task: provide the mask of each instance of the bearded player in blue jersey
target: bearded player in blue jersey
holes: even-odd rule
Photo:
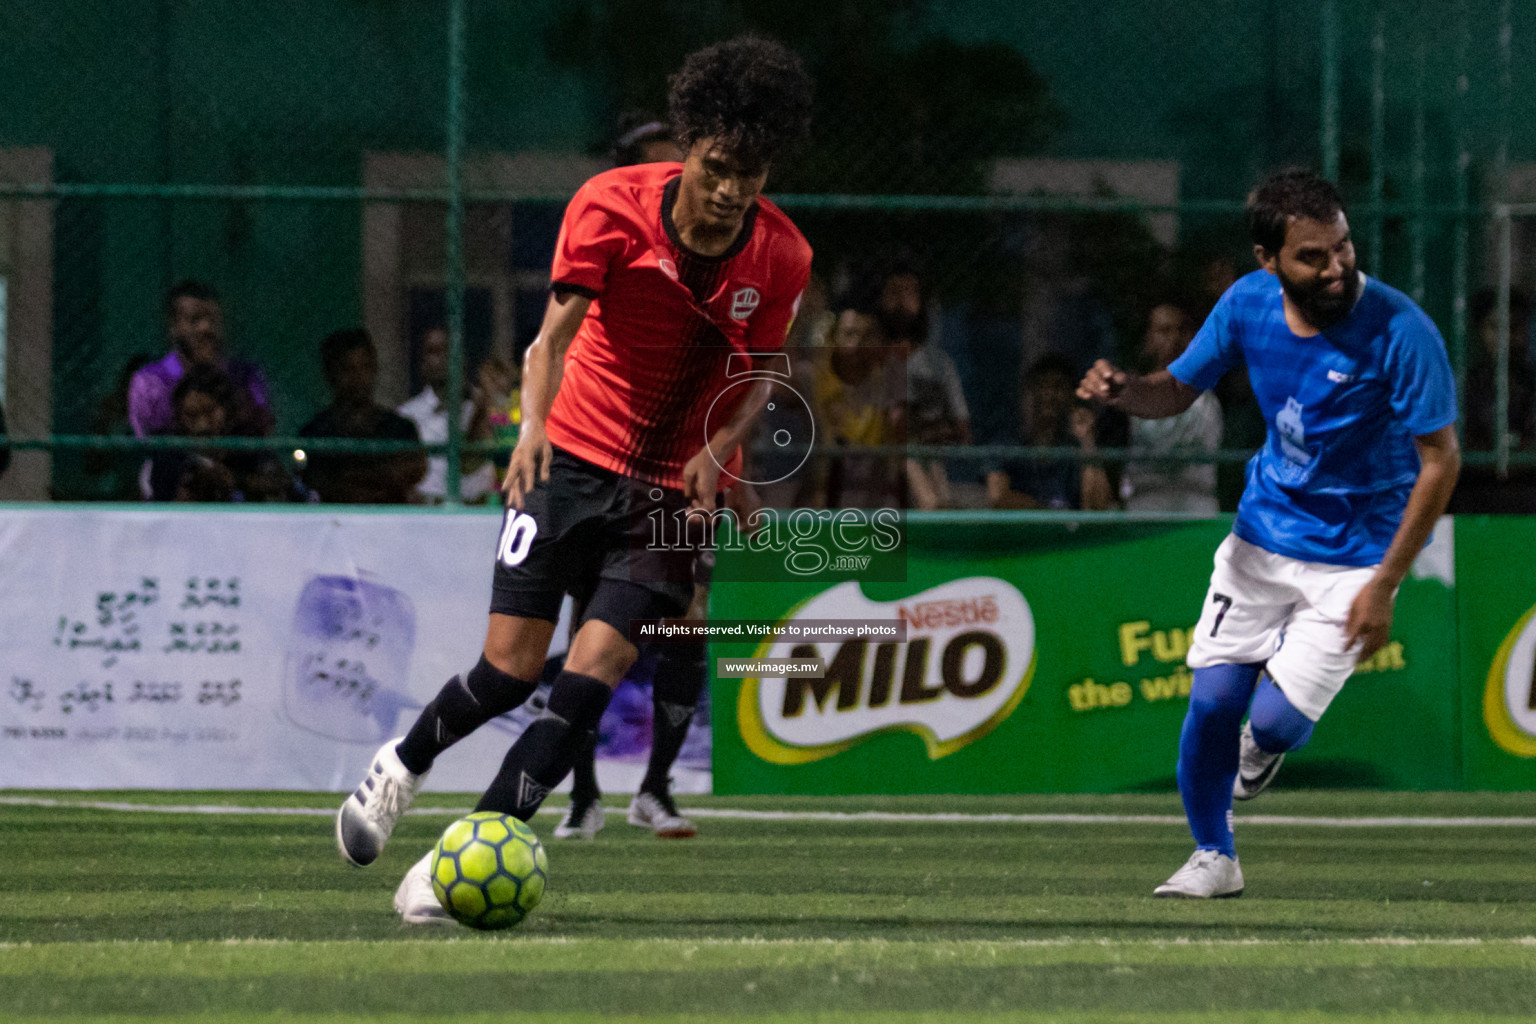
[[[1387,642],[1397,589],[1446,506],[1460,470],[1454,383],[1443,340],[1432,322],[1408,297],[1358,271],[1342,199],[1331,183],[1307,171],[1290,170],[1269,177],[1247,200],[1247,220],[1260,269],[1238,280],[1223,296],[1187,350],[1165,370],[1130,376],[1102,359],[1086,375],[1077,393],[1147,419],[1177,415],[1242,359],[1268,428],[1265,444],[1250,461],[1232,533],[1222,542],[1187,661],[1195,677],[1179,746],[1177,780],[1197,849],[1185,865],[1154,891],[1161,897],[1238,897],[1245,886],[1234,846],[1231,800],[1253,798],[1270,782],[1285,753],[1301,747],[1356,665]]]

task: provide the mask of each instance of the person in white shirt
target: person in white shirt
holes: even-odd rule
[[[1206,391],[1183,413],[1163,419],[1132,419],[1130,443],[1141,456],[1126,464],[1121,483],[1121,496],[1130,511],[1177,512],[1214,515],[1219,509],[1216,493],[1216,463],[1160,460],[1156,456],[1172,452],[1214,454],[1220,447],[1223,430],[1222,408],[1214,392]],[[1194,321],[1184,309],[1172,304],[1161,304],[1151,309],[1143,344],[1144,373],[1164,369],[1183,353],[1194,336]]]
[[[416,423],[421,439],[426,444],[443,443],[448,440],[449,426],[441,395],[447,390],[449,340],[445,327],[432,327],[424,336],[421,345],[418,368],[423,384],[421,392],[397,408],[398,413]],[[498,489],[494,465],[483,456],[464,456],[460,487],[461,501],[473,504],[482,502]],[[415,490],[415,498],[422,504],[440,504],[445,500],[447,488],[447,458],[443,455],[429,456],[427,473]],[[461,427],[467,431],[476,418],[474,400],[464,398],[460,407]]]

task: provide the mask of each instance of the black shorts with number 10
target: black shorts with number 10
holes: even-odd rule
[[[497,543],[491,613],[557,621],[564,594],[572,594],[586,619],[603,620],[628,638],[632,621],[648,621],[681,615],[693,595],[695,549],[683,546],[678,526],[690,503],[681,490],[665,488],[600,467],[554,447],[548,480],[539,482],[526,496],[522,511],[507,509]]]

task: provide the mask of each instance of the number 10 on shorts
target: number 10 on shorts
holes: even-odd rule
[[[500,536],[497,548],[497,558],[500,563],[509,568],[519,565],[527,556],[538,529],[537,523],[532,516],[509,508]]]

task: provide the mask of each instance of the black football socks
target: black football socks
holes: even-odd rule
[[[662,643],[653,680],[653,740],[646,774],[640,786],[641,791],[660,795],[668,793],[669,775],[686,738],[700,694],[707,680],[706,650],[703,641]]]
[[[577,752],[572,769],[573,782],[571,800],[573,806],[582,806],[589,805],[601,797],[595,769],[595,755],[598,736],[594,729]]]
[[[476,806],[476,811],[496,811],[527,821],[537,810],[546,796],[569,772],[578,752],[595,730],[612,696],[612,689],[593,677],[563,670],[552,686],[546,711],[531,723],[508,752],[499,772]]]
[[[431,768],[436,756],[483,724],[523,704],[536,688],[534,683],[519,679],[496,668],[483,655],[466,677],[454,676],[424,709],[396,750],[403,765],[414,774],[422,774]]]

